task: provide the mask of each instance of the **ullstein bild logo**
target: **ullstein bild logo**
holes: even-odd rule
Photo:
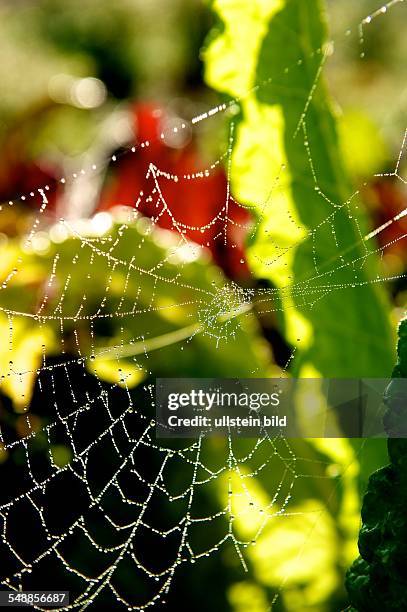
[[[203,435],[214,436],[234,435],[244,437],[256,437],[267,434],[275,436],[279,434],[289,438],[340,437],[407,437],[407,426],[394,410],[389,410],[387,398],[391,395],[397,402],[392,401],[391,406],[405,405],[407,397],[407,381],[401,378],[397,383],[388,379],[286,379],[156,379],[156,431],[157,437],[172,438],[195,437]]]
[[[179,417],[172,414],[167,420],[169,427],[188,427],[209,428],[212,426],[219,428],[260,427],[286,427],[287,421],[287,416],[280,417],[276,416],[267,417],[265,414],[260,417],[254,417],[250,415],[247,417],[234,417],[227,415],[212,418],[207,416],[198,415],[193,417]]]

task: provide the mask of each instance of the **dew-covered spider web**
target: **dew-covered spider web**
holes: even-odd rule
[[[332,212],[302,239],[313,251],[322,231],[328,228],[338,256],[322,264],[316,259],[308,274],[283,288],[242,286],[229,279],[211,262],[208,249],[215,244],[237,250],[236,236],[246,233],[254,237],[259,219],[231,216],[229,207],[240,208],[230,190],[230,160],[235,137],[233,111],[240,102],[233,99],[157,135],[164,141],[224,113],[233,116],[226,152],[212,164],[193,173],[175,174],[150,162],[145,177],[146,188],[134,194],[134,200],[84,219],[64,217],[47,226],[45,221],[49,199],[49,184],[5,204],[1,211],[29,200],[38,205],[35,219],[18,248],[9,253],[10,267],[1,287],[1,311],[6,321],[2,340],[10,358],[1,365],[1,385],[6,397],[11,395],[17,409],[6,407],[1,421],[0,568],[2,586],[12,590],[58,589],[71,591],[71,602],[65,609],[144,609],[169,605],[173,586],[199,573],[211,582],[205,561],[214,557],[234,556],[243,575],[250,564],[248,556],[269,526],[292,517],[291,497],[307,478],[329,482],[333,492],[340,486],[341,474],[329,472],[329,460],[309,454],[305,443],[289,441],[280,436],[246,440],[225,439],[165,440],[155,438],[154,376],[163,371],[166,375],[189,374],[188,367],[209,376],[226,375],[258,376],[262,371],[265,348],[255,333],[256,317],[281,310],[277,296],[288,292],[294,303],[310,309],[329,294],[395,279],[384,274],[365,279],[369,258],[379,258],[391,243],[378,246],[374,237],[407,215],[407,208],[366,234],[351,211],[358,191],[342,202],[332,202],[321,187],[308,132],[306,105],[294,135],[304,146],[318,195],[332,206]],[[226,195],[213,216],[193,225],[173,210],[178,188],[187,182],[199,182],[203,188],[220,165],[227,167]],[[343,253],[337,238],[336,211],[344,211],[356,226],[363,254]],[[393,0],[356,25],[363,45],[364,28],[399,3]],[[155,145],[147,139],[110,158],[111,165]],[[401,169],[406,143],[406,133],[400,135],[400,152],[390,175],[405,186]],[[72,184],[102,169],[96,163],[60,180],[62,184]],[[243,372],[236,369],[236,345],[245,350],[249,364]],[[266,264],[271,267],[291,248],[277,244]],[[294,346],[279,375],[285,376],[298,348]],[[283,166],[275,180],[276,191],[286,170]],[[273,206],[273,190],[261,207]],[[391,241],[403,241],[407,235],[402,233]],[[320,49],[312,51],[325,59],[326,53]],[[276,602],[283,578],[270,605]],[[260,493],[257,481],[261,482],[266,494]]]

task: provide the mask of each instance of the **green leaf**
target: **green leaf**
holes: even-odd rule
[[[114,224],[95,246],[90,235],[72,236],[61,243],[52,243],[52,232],[44,235],[49,244],[47,251],[40,253],[22,249],[18,241],[10,241],[4,249],[4,260],[0,275],[0,282],[4,282],[0,315],[0,332],[9,340],[0,351],[0,369],[4,377],[1,388],[13,401],[16,408],[23,410],[29,404],[36,371],[47,356],[65,352],[72,358],[82,359],[90,372],[109,383],[130,387],[136,386],[152,372],[156,376],[247,377],[265,375],[269,361],[268,347],[259,334],[259,327],[243,291],[225,278],[221,270],[208,262],[197,245],[188,242],[181,248],[174,234],[155,228],[144,234],[136,224],[126,226]],[[18,266],[23,272],[14,276],[11,271]]]
[[[301,375],[319,374],[332,377],[385,376],[390,374],[393,358],[391,335],[384,297],[377,283],[375,243],[363,239],[368,230],[359,202],[346,177],[337,138],[335,121],[323,80],[323,66],[330,53],[322,8],[319,1],[286,0],[242,2],[238,0],[218,0],[212,3],[220,22],[205,53],[207,83],[230,96],[241,97],[231,169],[232,190],[236,198],[251,208],[258,217],[258,229],[249,248],[249,260],[253,271],[259,277],[268,279],[280,290],[286,321],[286,334],[290,342],[298,346],[294,363]]]
[[[407,528],[406,514],[407,494],[406,470],[407,464],[407,440],[403,438],[389,437],[387,442],[390,464],[374,472],[370,477],[362,508],[362,526],[360,530],[358,544],[360,555],[351,566],[346,577],[346,584],[352,609],[360,612],[382,610],[405,610],[407,606],[406,583],[406,574],[405,570],[407,558],[405,543]],[[385,395],[387,410],[385,421],[386,425],[398,423],[404,429],[405,421],[405,397],[397,382],[397,378],[405,378],[407,371],[407,319],[403,319],[399,325],[398,360],[393,372],[394,379],[387,389]]]

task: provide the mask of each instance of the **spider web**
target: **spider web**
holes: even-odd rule
[[[171,348],[180,352],[188,349],[196,337],[204,337],[221,351],[238,337],[247,320],[253,317],[254,303],[259,314],[278,311],[273,289],[246,289],[215,274],[208,282],[196,283],[189,271],[206,259],[205,248],[187,240],[186,230],[205,233],[220,221],[223,229],[212,239],[234,247],[229,229],[234,226],[254,233],[256,228],[241,226],[229,214],[229,205],[234,201],[229,189],[215,216],[203,225],[189,225],[177,218],[163,194],[162,181],[180,184],[184,181],[204,181],[226,160],[229,172],[234,136],[233,123],[227,150],[214,164],[198,172],[179,176],[150,164],[146,177],[150,189],[138,194],[134,207],[119,207],[111,213],[100,213],[91,219],[64,220],[44,232],[42,219],[48,204],[49,185],[9,202],[8,206],[40,196],[39,213],[25,239],[24,251],[33,253],[43,239],[56,244],[54,256],[44,259],[48,281],[36,307],[18,312],[9,305],[8,294],[19,280],[25,286],[23,257],[1,285],[5,305],[0,309],[8,317],[10,357],[20,321],[33,320],[39,331],[49,324],[56,330],[57,344],[49,354],[46,340],[39,338],[42,365],[32,370],[22,370],[11,360],[1,382],[36,379],[33,399],[21,411],[19,432],[2,424],[0,441],[4,462],[0,469],[8,474],[0,494],[2,584],[12,590],[28,590],[44,586],[71,591],[71,603],[63,609],[106,609],[106,605],[142,610],[165,602],[175,579],[183,569],[231,546],[244,571],[248,569],[244,550],[254,546],[270,522],[290,516],[290,501],[297,482],[310,476],[309,464],[314,478],[333,479],[326,471],[328,463],[297,454],[287,439],[267,435],[243,442],[229,437],[215,450],[213,440],[203,437],[193,441],[159,440],[155,438],[153,369],[150,356]],[[381,254],[391,243],[369,249],[369,241],[407,214],[407,208],[365,235],[358,225],[359,243],[364,245],[364,255],[344,259],[337,241],[338,257],[325,271],[315,262],[307,277],[283,290],[309,308],[328,293],[399,278],[380,276],[368,280],[360,273],[367,259]],[[360,194],[357,190],[346,202],[331,202],[320,186],[307,133],[307,109],[319,76],[319,70],[295,135],[302,136],[317,193],[332,204],[333,212],[304,238],[314,245],[321,225],[329,226],[336,242],[335,211],[342,209],[351,217],[351,201]],[[175,331],[152,335],[144,326],[144,316],[178,309],[185,309],[187,324]],[[122,329],[120,341],[103,346],[97,338],[97,324],[140,319],[140,334],[129,339]],[[214,108],[172,129],[176,134],[221,113],[228,113],[239,99]],[[102,356],[114,361],[120,382],[107,384],[92,365]],[[145,381],[134,390],[127,382],[130,376],[122,366],[122,358],[131,359]],[[400,0],[393,0],[364,19],[357,27],[362,45],[364,28]],[[407,139],[405,131],[393,172],[387,174],[406,184],[400,169]],[[252,482],[259,477],[269,485],[267,502],[258,497]],[[70,457],[62,466],[55,461],[54,444],[69,448]],[[63,184],[100,170],[95,164],[60,180]],[[235,522],[246,519],[252,527],[249,537],[243,538]],[[352,282],[339,282],[341,270],[351,268],[355,273]],[[116,271],[123,277],[119,300],[113,290]],[[288,250],[276,244],[276,256],[266,263],[271,266]],[[125,152],[126,156],[151,146],[147,140]],[[159,228],[160,220],[166,216],[172,224],[171,233]],[[141,206],[152,208],[148,219],[138,212]],[[66,330],[71,330],[74,341],[67,347]],[[171,292],[171,302],[161,300],[168,287]],[[130,574],[135,588],[129,590],[125,580]],[[129,258],[125,246],[130,243],[135,254]],[[57,248],[64,240],[70,243],[70,249]],[[44,420],[36,423],[34,414],[43,414]],[[88,338],[85,344],[81,337],[85,328]],[[95,288],[99,303],[91,299]],[[73,280],[80,290],[73,292]],[[112,155],[113,164],[121,155]]]

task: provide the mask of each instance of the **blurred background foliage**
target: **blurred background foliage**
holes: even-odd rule
[[[302,132],[293,140],[291,135],[307,101],[321,57],[308,52],[333,37],[335,43],[305,120],[319,187],[334,201],[343,201],[360,188],[359,207],[337,213],[335,226],[341,249],[357,246],[346,253],[350,259],[360,256],[353,214],[366,232],[404,209],[407,195],[396,178],[373,176],[393,171],[401,144],[406,96],[403,74],[406,40],[400,25],[403,7],[396,7],[366,26],[362,50],[357,25],[378,6],[371,0],[303,4],[297,0],[216,1],[210,5],[194,0],[105,0],[3,1],[1,6],[0,121],[0,224],[2,307],[21,312],[59,313],[64,321],[13,316],[13,343],[4,342],[0,354],[2,383],[0,422],[8,440],[27,436],[26,412],[35,431],[51,419],[41,392],[40,366],[64,364],[85,355],[88,384],[118,385],[120,401],[127,401],[123,387],[128,386],[135,402],[143,400],[143,385],[159,376],[280,376],[299,337],[301,342],[289,369],[295,375],[352,376],[390,376],[393,361],[394,329],[405,307],[406,285],[401,277],[381,288],[342,289],[327,296],[312,310],[295,293],[287,290],[314,269],[309,241],[291,248],[328,214],[329,206],[316,191]],[[247,575],[229,548],[180,572],[166,607],[176,610],[180,601],[199,610],[266,612],[273,600],[273,611],[337,611],[347,606],[342,577],[355,556],[361,497],[370,473],[388,461],[384,441],[313,440],[289,442],[299,477],[273,500],[285,470],[278,458],[248,483],[255,507],[246,508],[238,492],[243,483],[233,474],[235,530],[239,536],[249,540],[257,533],[265,507],[278,512],[286,495],[291,495],[287,517],[274,517],[246,553]],[[231,118],[236,127],[231,170],[232,194],[248,211],[231,202],[229,216],[243,224],[256,217],[262,220],[255,236],[230,230],[228,249],[217,236],[219,225],[204,234],[191,230],[187,236],[205,248],[170,259],[174,241],[171,223],[148,224],[152,208],[141,208],[142,216],[122,231],[140,188],[147,193],[153,182],[146,175],[150,162],[172,174],[196,173],[214,162],[227,148]],[[230,324],[236,340],[217,345],[211,335],[197,334],[181,351],[178,342],[145,355],[139,342],[170,334],[176,339],[215,305],[198,303],[188,287],[221,288],[228,280],[235,283],[221,305],[238,305],[239,287],[277,290],[270,313],[253,313]],[[162,186],[176,218],[190,225],[201,225],[214,216],[227,191],[226,168],[220,164],[207,180]],[[103,255],[115,244],[114,257],[147,268],[159,265],[163,278],[179,278],[179,284],[162,282],[157,289],[151,277],[108,266],[107,259],[78,248],[78,239],[59,219],[65,218],[87,245],[95,238]],[[399,277],[406,271],[407,257],[402,241],[395,241],[358,273],[357,283],[376,275]],[[171,136],[171,128],[246,90],[272,76],[273,84],[259,89],[230,111],[200,123],[179,138]],[[215,512],[225,503],[226,481],[219,480],[199,497],[196,514]],[[47,184],[48,205],[29,243],[26,238],[43,200],[39,194],[9,206],[8,201]],[[338,253],[325,226],[317,236],[317,263],[322,266]],[[24,457],[0,449],[1,478],[12,480],[21,467]],[[54,464],[64,466],[73,456],[61,431],[50,444]],[[208,441],[207,460],[218,466],[227,461],[227,445]],[[406,230],[405,217],[377,236],[381,246],[394,240]],[[166,137],[148,150],[126,155],[123,148],[155,137],[163,129]],[[195,539],[198,547],[219,538],[227,526],[217,523]],[[123,592],[143,590],[129,567],[119,577]],[[75,314],[88,315],[98,311],[109,285],[109,294],[91,332],[88,320],[75,321]],[[72,555],[77,566],[93,566],[92,553],[80,552],[80,545]],[[177,464],[170,474],[178,488],[188,475],[187,465]],[[156,513],[157,522],[176,520],[176,511],[163,505]],[[55,255],[59,254],[55,291],[46,290]],[[95,163],[98,170],[65,182],[59,180]],[[68,406],[72,399],[60,373],[60,404]],[[350,283],[348,272],[338,272],[335,258],[331,266],[336,283]],[[103,456],[93,476],[112,471],[108,456]],[[31,459],[39,461],[48,446],[40,437]],[[10,318],[3,314],[0,319],[2,338],[9,338]],[[71,385],[82,386],[82,374],[69,365]],[[164,549],[151,552],[150,563],[159,565]],[[307,296],[314,296],[319,283],[307,282]],[[64,584],[56,571],[47,569],[55,584]],[[291,249],[283,258],[272,244]],[[112,346],[123,346],[121,357],[108,351]],[[285,164],[276,191],[272,182]],[[248,441],[240,442],[242,455],[251,447]],[[284,73],[300,59],[307,64]],[[267,458],[268,448],[263,448],[257,461]],[[41,389],[49,405],[52,391]],[[94,423],[90,423],[86,435],[92,439]],[[101,600],[101,609],[115,602]]]

